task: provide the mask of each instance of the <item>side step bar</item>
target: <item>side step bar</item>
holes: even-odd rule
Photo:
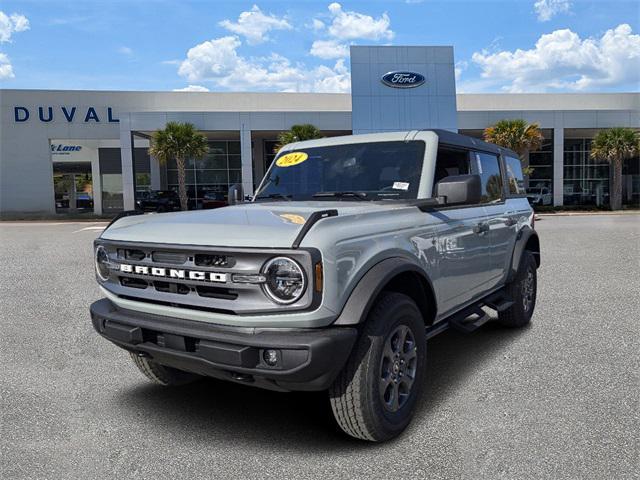
[[[514,301],[506,295],[506,293],[501,290],[488,296],[487,298],[483,299],[482,303],[497,312],[501,312],[509,308],[513,305]]]
[[[499,313],[507,309],[513,305],[513,300],[507,296],[505,292],[501,290],[488,296],[474,304],[453,315],[453,316],[426,329],[426,336],[427,340],[446,330],[450,327],[455,329],[463,333],[470,333],[478,329],[490,320],[490,316],[481,308],[485,306]]]

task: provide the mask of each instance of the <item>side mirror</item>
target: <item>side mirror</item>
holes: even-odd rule
[[[480,175],[458,175],[456,176],[450,176],[446,177],[436,184],[434,197],[444,197],[444,202],[446,205],[465,204],[475,204],[480,203],[482,192]]]
[[[235,184],[229,187],[228,194],[228,204],[233,205],[244,202],[244,193],[242,184]]]

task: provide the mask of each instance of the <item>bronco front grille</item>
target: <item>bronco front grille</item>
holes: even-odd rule
[[[308,288],[306,294],[295,304],[285,307],[274,303],[264,292],[260,284],[234,282],[234,275],[239,274],[243,276],[258,274],[269,259],[281,255],[292,257],[302,265],[311,279],[312,256],[309,251],[303,250],[212,248],[123,242],[98,239],[96,243],[102,245],[107,252],[111,266],[111,272],[107,281],[100,284],[118,297],[162,305],[170,305],[203,310],[240,314],[309,308],[315,300],[313,288]]]

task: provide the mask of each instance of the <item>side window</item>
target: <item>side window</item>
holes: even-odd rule
[[[436,184],[445,177],[452,176],[469,174],[470,172],[469,152],[466,150],[453,148],[445,146],[439,146],[438,148],[434,176],[434,190]]]
[[[525,193],[523,176],[521,162],[518,158],[505,156],[506,171],[509,193],[512,194],[521,194]]]
[[[481,203],[488,203],[493,202],[502,198],[502,180],[498,158],[497,156],[491,154],[479,152],[473,152],[474,161],[472,164],[472,173],[480,175],[482,187],[482,194]]]

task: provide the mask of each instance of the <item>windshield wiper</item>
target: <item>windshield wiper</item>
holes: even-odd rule
[[[288,201],[292,201],[290,197],[292,196],[279,193],[272,193],[272,194],[256,196],[255,198],[256,200],[263,199],[283,199]]]
[[[352,191],[335,191],[333,192],[318,192],[313,195],[314,198],[327,197],[332,197],[336,198],[349,197],[355,198],[361,200],[365,200],[368,194],[364,192]]]

